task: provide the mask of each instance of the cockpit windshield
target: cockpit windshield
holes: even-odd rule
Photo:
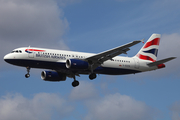
[[[22,53],[22,51],[20,50],[14,50],[10,53]]]

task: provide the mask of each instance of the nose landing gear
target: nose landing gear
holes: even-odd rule
[[[25,77],[28,78],[30,77],[30,74],[25,74]]]
[[[28,78],[30,77],[29,71],[30,73],[30,67],[26,67],[27,71],[27,74],[25,74],[25,77]]]

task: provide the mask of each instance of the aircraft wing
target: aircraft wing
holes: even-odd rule
[[[126,54],[127,54],[126,52],[130,50],[129,47],[131,47],[141,42],[144,42],[144,38],[143,40],[134,41],[124,45],[108,50],[95,55],[87,58],[85,60],[89,62],[89,64],[93,65],[92,66],[93,71],[95,69],[104,62],[108,60],[110,60],[114,57],[123,53]]]

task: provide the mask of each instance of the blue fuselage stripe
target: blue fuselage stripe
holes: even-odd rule
[[[25,67],[36,68],[48,69],[59,70],[69,70],[68,67],[67,69],[65,63],[61,62],[55,62],[45,61],[31,60],[15,59],[6,59],[6,63],[7,62],[14,65]],[[94,72],[98,74],[104,74],[113,75],[117,75],[130,74],[142,72],[140,71],[130,69],[116,68],[103,67],[99,67],[95,69]],[[90,72],[90,70],[70,70],[76,72],[80,74],[89,74]]]

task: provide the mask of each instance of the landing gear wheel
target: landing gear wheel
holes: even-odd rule
[[[28,78],[30,77],[30,74],[26,74],[25,77]]]
[[[79,81],[76,80],[72,82],[72,85],[73,87],[77,87],[79,85]]]
[[[89,75],[89,79],[92,80],[96,78],[98,76],[94,73],[92,73]]]

